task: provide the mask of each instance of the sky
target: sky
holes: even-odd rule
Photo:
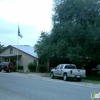
[[[52,12],[53,6],[53,0],[0,0],[0,43],[4,45],[4,46],[13,45],[27,45],[34,46],[37,42],[42,31],[50,32],[50,31],[52,27],[52,18],[53,10]],[[18,22],[19,24],[20,32],[23,36],[23,38],[18,37]]]

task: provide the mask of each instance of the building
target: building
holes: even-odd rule
[[[8,46],[3,50],[2,51],[0,54],[1,61],[7,61],[15,63],[13,64],[18,64],[24,67],[24,71],[27,71],[28,69],[27,65],[28,65],[29,62],[33,62],[37,64],[38,64],[38,59],[36,58],[38,58],[35,52],[34,53],[34,48],[29,46],[25,46],[21,45],[23,46],[19,45],[10,45]]]

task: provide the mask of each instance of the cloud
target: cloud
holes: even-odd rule
[[[0,18],[1,23],[0,24],[0,42],[5,44],[6,45],[12,44],[13,45],[18,45],[16,44],[25,45],[23,44],[28,45],[34,46],[33,45],[35,44],[39,37],[39,33],[38,30],[35,26],[27,25],[19,25],[20,31],[23,36],[23,38],[20,38],[19,36],[19,44],[18,41],[18,24],[15,24],[11,22],[6,22],[8,21],[2,20]]]
[[[5,19],[10,21],[16,23],[19,21],[22,24],[30,25],[34,25],[38,27],[39,27],[40,30],[44,28],[48,29],[49,30],[47,26],[50,26],[51,24],[51,20],[50,20],[52,12],[51,10],[52,8],[52,3],[51,1],[53,0],[10,0],[10,1],[8,0],[4,2],[1,2],[0,5],[0,16]]]
[[[3,19],[0,19],[0,34],[8,34],[15,33],[15,31],[16,25]]]
[[[17,37],[18,27],[18,23],[19,21],[19,25],[21,33],[23,36],[23,37],[21,40],[19,37],[19,41],[21,45],[27,44],[28,45],[34,45],[38,39],[40,35],[40,32],[44,30],[46,31],[50,31],[52,26],[52,19],[51,21],[52,13],[52,4],[53,0],[0,0],[0,39],[1,37],[0,42],[6,44],[4,45],[15,44],[13,45],[17,44]]]

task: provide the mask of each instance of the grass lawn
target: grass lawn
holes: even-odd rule
[[[96,75],[92,74],[93,75],[89,75],[85,78],[81,80],[84,82],[92,83],[96,84],[100,84],[100,75]]]
[[[96,84],[100,84],[100,81],[93,80],[83,79],[82,82],[84,82]]]

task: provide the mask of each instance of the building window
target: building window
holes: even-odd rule
[[[10,54],[13,54],[13,48],[10,48]]]

